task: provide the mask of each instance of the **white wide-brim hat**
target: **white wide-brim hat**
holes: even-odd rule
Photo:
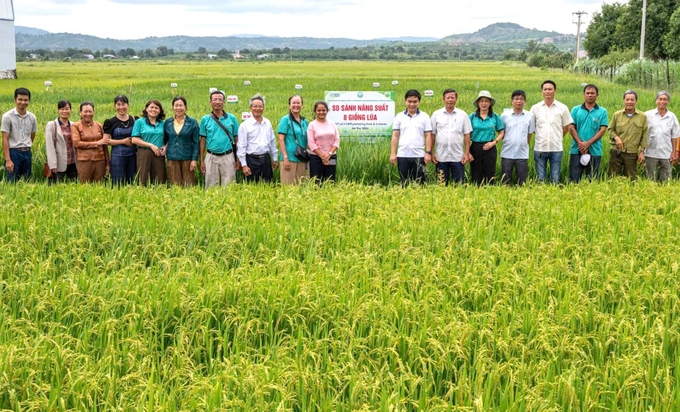
[[[490,92],[486,90],[481,90],[478,95],[476,99],[474,100],[473,105],[477,108],[479,108],[478,103],[479,100],[484,97],[489,99],[491,102],[491,106],[495,106],[495,100],[492,96]]]

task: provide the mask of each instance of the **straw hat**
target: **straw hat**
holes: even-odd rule
[[[495,100],[492,96],[490,92],[486,90],[481,90],[478,95],[478,97],[474,100],[473,104],[476,108],[480,108],[478,106],[478,102],[481,98],[485,97],[489,99],[491,102],[491,106],[495,106]]]

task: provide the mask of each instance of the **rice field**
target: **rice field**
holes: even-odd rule
[[[428,185],[403,189],[395,184],[368,185],[346,178],[334,185],[287,187],[240,184],[217,190],[66,185],[48,186],[41,181],[11,185],[0,183],[0,403],[0,411],[168,411],[610,411],[670,411],[680,404],[680,383],[676,377],[680,324],[678,247],[680,220],[676,182],[664,185],[621,179],[561,186],[531,184],[521,188]],[[400,87],[443,89],[445,83],[461,84],[463,107],[472,101],[476,81],[507,66],[500,63],[458,66],[450,64],[313,63],[234,64],[225,69],[240,72],[211,78],[218,66],[189,64],[170,73],[162,65],[140,65],[139,75],[132,80],[101,63],[102,84],[73,81],[101,101],[100,120],[114,113],[105,101],[131,82],[135,91],[145,85],[195,81],[205,93],[210,85],[242,77],[261,67],[264,82],[328,82],[329,87],[359,88],[363,79],[400,77]],[[555,78],[567,105],[578,104],[580,79],[570,74],[510,66],[486,88],[503,97],[520,82],[535,86],[534,100],[543,77]],[[53,63],[18,68],[24,85],[58,74],[81,66]],[[285,99],[293,90],[284,90],[266,108],[273,120],[285,113]],[[603,85],[600,98],[619,101],[619,86]],[[198,93],[188,99],[194,114],[209,110]],[[4,109],[17,83],[1,83]],[[47,103],[41,91],[32,100],[33,109]],[[422,102],[431,113],[439,98]],[[352,65],[366,69],[369,74],[353,74]],[[654,92],[645,91],[641,100],[649,102]],[[151,97],[140,92],[134,105]],[[311,102],[320,91],[304,96]]]

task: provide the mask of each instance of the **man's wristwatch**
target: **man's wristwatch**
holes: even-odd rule
[[[424,153],[431,155],[432,155],[432,151],[427,151]]]

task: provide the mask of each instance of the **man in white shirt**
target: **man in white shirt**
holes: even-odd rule
[[[390,160],[392,164],[397,164],[402,184],[404,186],[413,181],[424,185],[426,164],[431,161],[432,151],[432,126],[428,114],[419,110],[421,95],[417,90],[410,89],[406,92],[405,97],[406,110],[397,114],[394,118]]]
[[[467,161],[465,154],[469,152],[470,144],[470,134],[472,130],[470,120],[466,112],[456,107],[457,99],[457,91],[449,87],[443,93],[444,107],[434,112],[431,117],[432,129],[432,137],[435,148],[431,161],[436,164],[437,180],[448,185],[452,179],[456,183],[463,183],[465,175],[465,165]]]
[[[649,179],[661,182],[668,181],[671,177],[671,164],[678,160],[677,142],[680,135],[680,126],[677,118],[675,114],[667,109],[670,99],[670,94],[666,91],[659,91],[656,96],[656,108],[645,112],[648,123],[648,147],[644,150],[645,158],[646,172]]]
[[[503,144],[501,154],[501,166],[502,182],[507,185],[510,185],[513,175],[513,168],[517,176],[517,185],[525,185],[528,173],[529,143],[532,135],[535,131],[535,123],[533,115],[523,108],[526,102],[526,93],[522,90],[514,90],[511,95],[511,99],[513,108],[502,113],[501,117],[504,127]]]
[[[30,102],[30,91],[25,88],[17,88],[14,93],[15,108],[3,114],[2,119],[1,130],[6,174],[7,181],[14,182],[18,179],[22,178],[27,180],[31,178],[32,170],[32,146],[37,130],[37,120],[34,114],[27,110]]]
[[[270,121],[262,116],[265,108],[265,101],[263,96],[258,93],[250,99],[250,105],[251,117],[243,121],[238,130],[238,155],[242,168],[243,173],[247,182],[258,182],[262,180],[270,183],[273,179],[273,170],[278,169],[278,151],[276,147],[276,139],[274,131]]]
[[[571,114],[567,106],[555,99],[556,85],[552,80],[546,80],[542,84],[543,101],[532,106],[530,111],[535,117],[535,133],[534,156],[537,175],[539,182],[545,181],[548,162],[550,169],[550,178],[553,183],[560,183],[561,164],[563,153],[563,138],[573,125]]]

